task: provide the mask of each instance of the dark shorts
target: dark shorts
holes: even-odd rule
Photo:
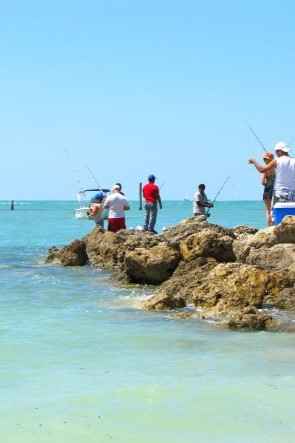
[[[121,229],[126,229],[125,218],[109,218],[108,221],[108,231],[115,232],[116,232]]]
[[[263,196],[263,200],[271,200],[273,195],[273,187],[269,188],[264,189]]]

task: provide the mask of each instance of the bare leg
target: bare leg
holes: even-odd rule
[[[265,199],[264,202],[266,210],[266,218],[267,226],[273,226],[273,224],[271,216],[271,199]]]

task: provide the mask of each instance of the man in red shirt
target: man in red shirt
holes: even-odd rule
[[[148,182],[144,185],[142,190],[145,201],[145,217],[144,230],[152,232],[156,234],[157,233],[154,229],[156,223],[157,217],[157,203],[159,203],[159,208],[162,209],[162,205],[161,198],[159,192],[159,187],[155,183],[156,178],[153,174],[148,176]]]

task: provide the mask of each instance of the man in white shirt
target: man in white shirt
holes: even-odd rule
[[[248,161],[249,164],[253,164],[257,170],[261,173],[267,172],[274,168],[275,170],[275,180],[274,187],[273,204],[279,201],[295,201],[295,159],[290,157],[289,154],[291,148],[287,146],[285,142],[278,142],[275,146],[276,154],[278,158],[273,160],[263,167],[254,158],[250,158]]]
[[[197,216],[202,215],[206,215],[205,207],[206,208],[212,208],[213,204],[208,202],[208,199],[206,194],[205,193],[205,185],[201,183],[198,187],[198,191],[194,194],[193,209],[194,215]]]
[[[116,232],[121,229],[126,229],[125,216],[124,210],[130,210],[130,206],[125,196],[120,193],[121,190],[119,185],[114,185],[112,191],[112,195],[108,196],[104,204],[104,209],[109,209],[108,220],[108,230],[112,232]]]

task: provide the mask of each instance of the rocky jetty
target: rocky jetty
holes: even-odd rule
[[[76,240],[62,249],[50,248],[47,263],[58,263],[64,266],[77,266],[90,265],[112,270],[118,282],[154,285],[153,294],[142,303],[142,309],[171,311],[171,315],[176,318],[190,318],[213,319],[232,329],[294,331],[295,314],[295,217],[289,216],[284,218],[280,225],[259,230],[242,225],[232,229],[208,223],[204,217],[191,217],[157,235],[139,230],[122,230],[114,234],[97,227],[80,240]]]

